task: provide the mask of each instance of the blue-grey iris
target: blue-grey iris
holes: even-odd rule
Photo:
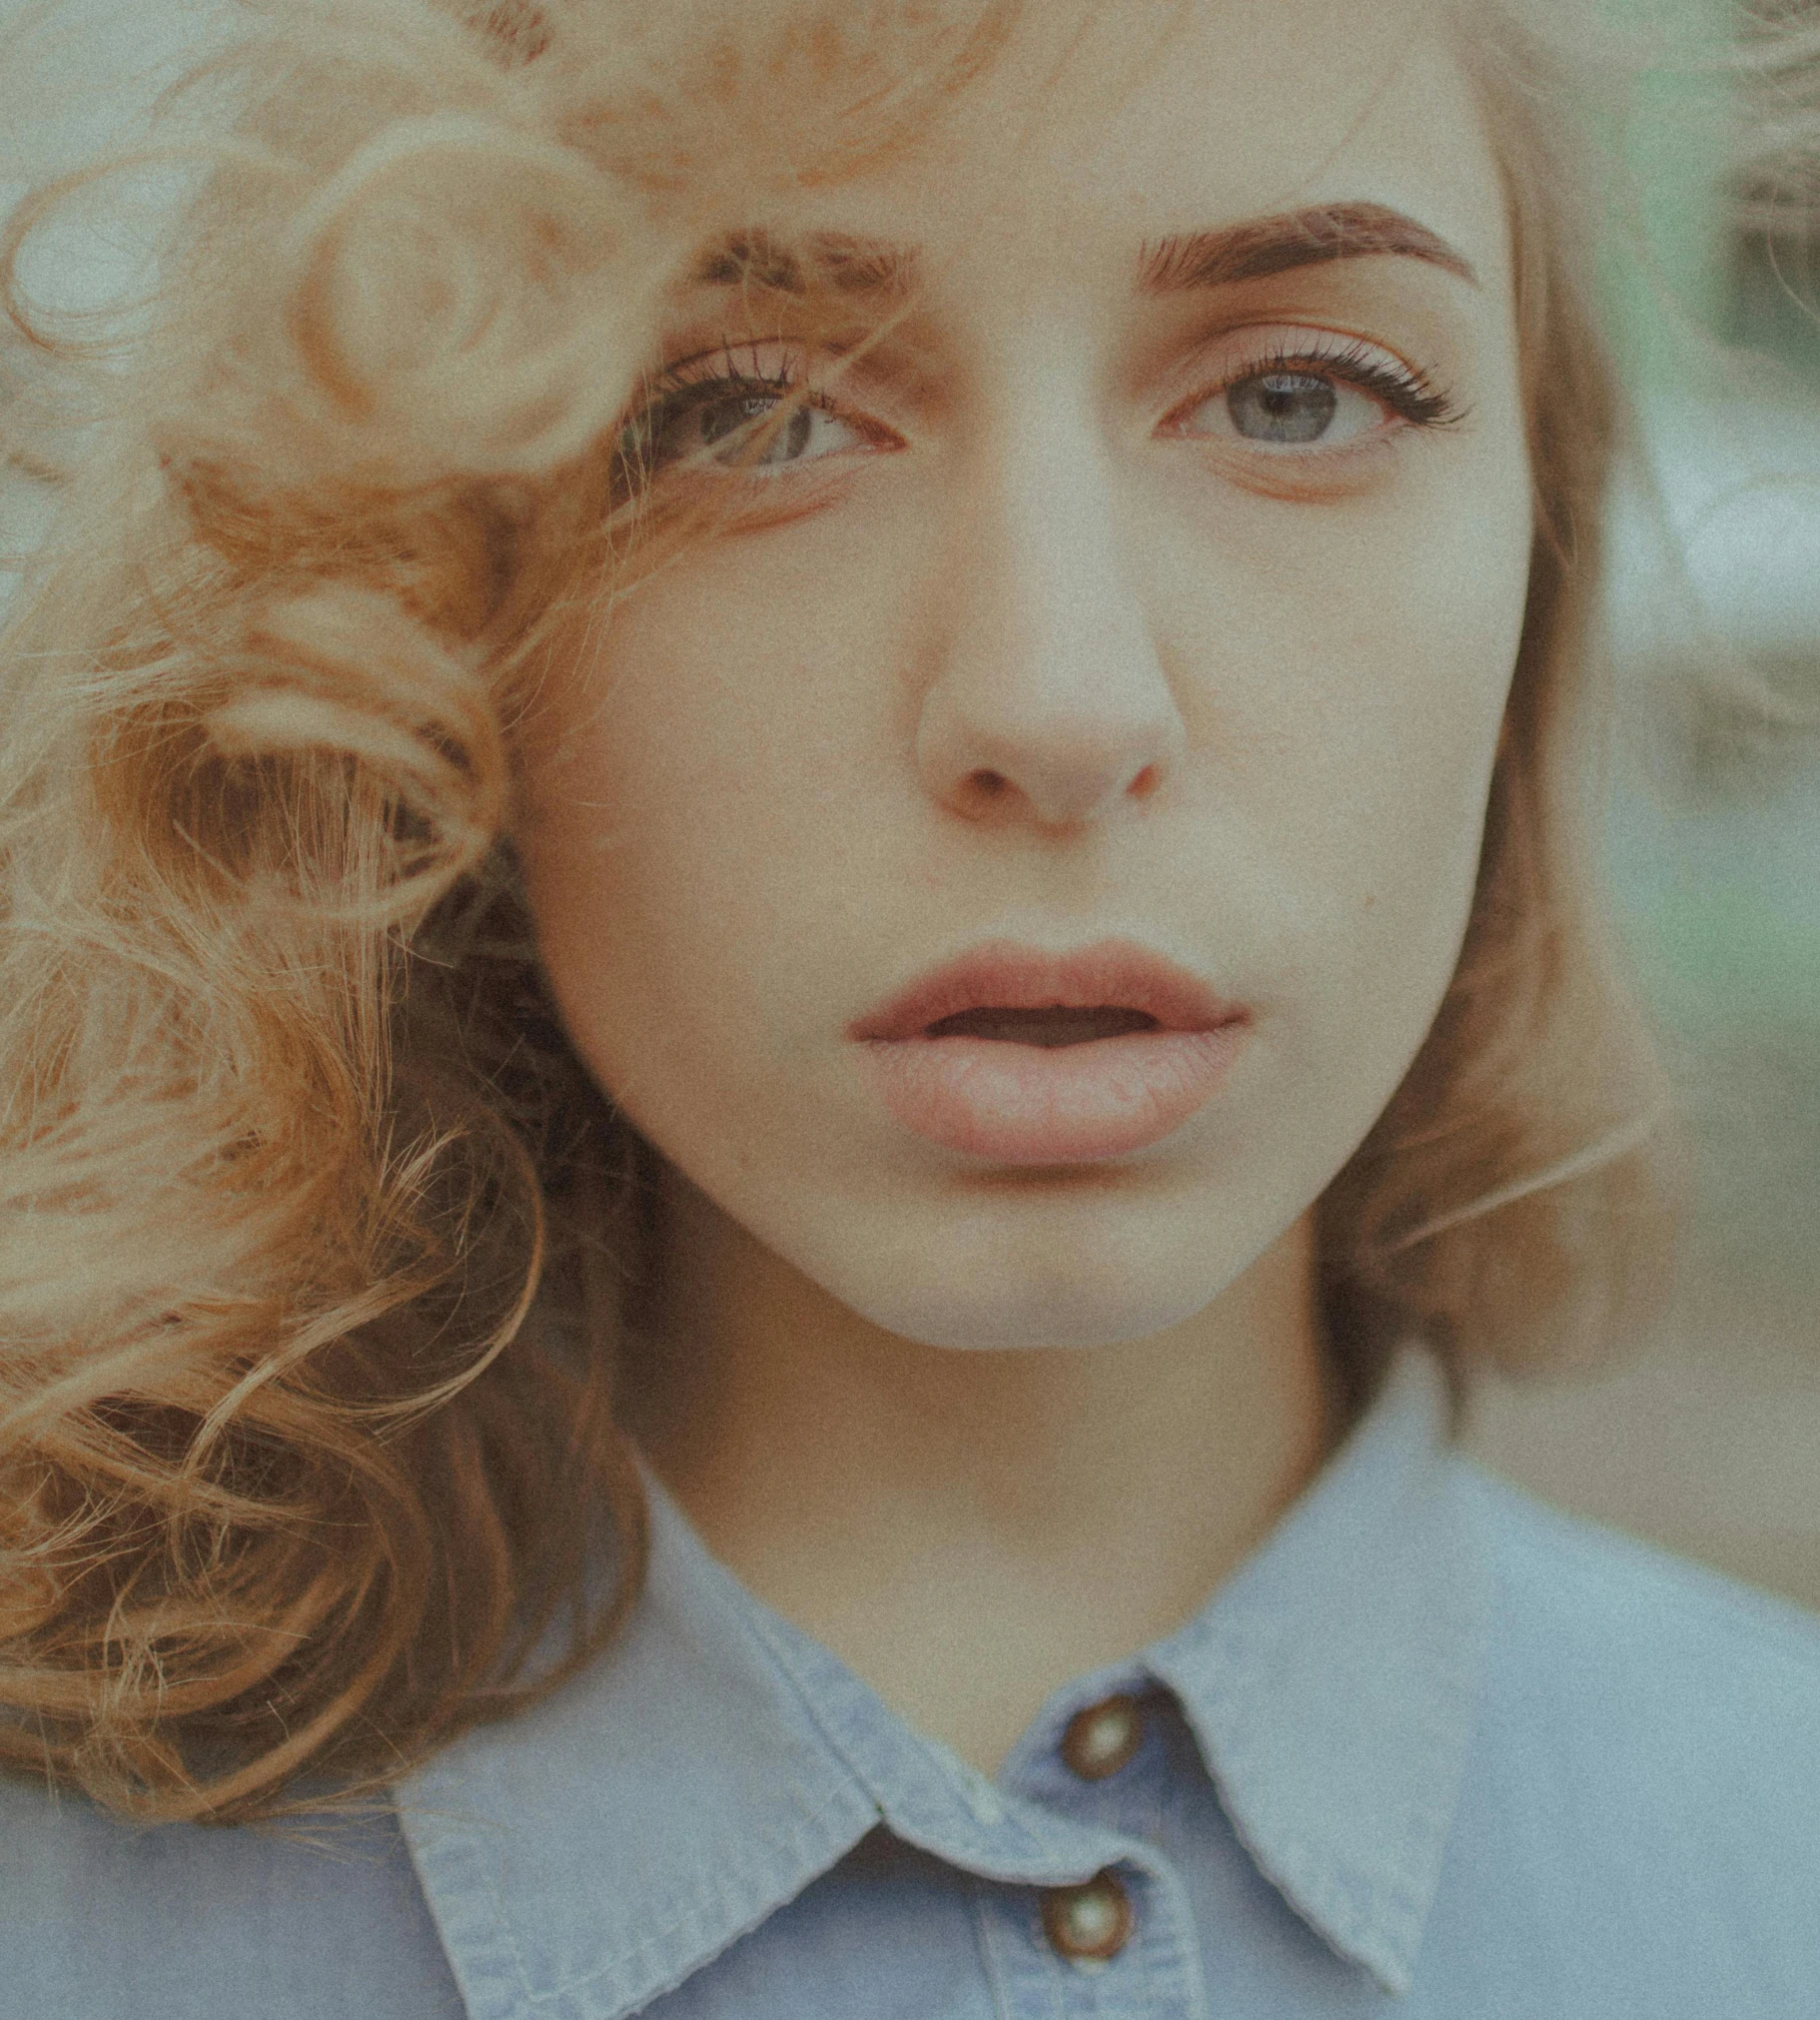
[[[1300,444],[1318,441],[1329,429],[1337,409],[1339,393],[1330,378],[1292,371],[1274,371],[1251,376],[1229,387],[1226,398],[1229,414],[1238,433],[1247,439],[1280,444]]]

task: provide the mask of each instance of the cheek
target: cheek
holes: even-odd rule
[[[1347,683],[1334,711],[1341,733],[1326,744],[1314,802],[1334,809],[1334,856],[1360,899],[1374,898],[1380,930],[1389,931],[1399,919],[1429,939],[1449,970],[1470,901],[1480,849],[1486,795],[1523,625],[1530,541],[1527,495],[1505,513],[1462,518],[1407,560],[1394,594],[1364,601],[1349,666],[1359,678]]]
[[[1203,713],[1190,734],[1205,752],[1213,789],[1228,791],[1297,895],[1312,937],[1324,939],[1344,921],[1372,913],[1371,931],[1349,931],[1361,958],[1398,922],[1451,937],[1462,923],[1476,862],[1485,794],[1517,649],[1526,595],[1531,516],[1519,434],[1502,451],[1491,440],[1461,467],[1389,504],[1382,497],[1254,516],[1230,529],[1211,568],[1204,542],[1192,570],[1184,554],[1175,571],[1176,645],[1187,675],[1180,683]]]
[[[636,593],[616,615],[593,664],[557,667],[526,759],[525,878],[547,968],[577,1044],[602,1083],[636,1110],[635,1081],[699,1078],[786,1046],[807,943],[804,920],[836,925],[854,907],[853,874],[886,796],[905,789],[877,760],[891,696],[850,676],[865,647],[851,613],[865,598],[828,599],[782,570],[760,593],[707,561]]]
[[[1520,631],[1521,587],[1517,581],[1501,608],[1494,599],[1450,597],[1439,584],[1427,609],[1401,608],[1357,622],[1318,664],[1307,720],[1319,726],[1302,741],[1295,815],[1285,826],[1285,857],[1301,862],[1313,887],[1319,864],[1335,905],[1343,910],[1374,908],[1377,933],[1427,920],[1447,936],[1463,922],[1480,844],[1484,803]]]

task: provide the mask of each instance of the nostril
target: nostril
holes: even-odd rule
[[[1003,776],[995,771],[982,769],[972,773],[972,782],[984,797],[995,798],[1005,789],[1007,782]]]
[[[1153,794],[1160,782],[1157,767],[1153,764],[1147,764],[1132,781],[1129,789],[1134,796],[1141,798],[1147,798]]]

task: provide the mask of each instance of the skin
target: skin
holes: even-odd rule
[[[633,1433],[714,1550],[760,1594],[837,1650],[902,1713],[991,1771],[1052,1688],[1187,1618],[1310,1479],[1337,1435],[1313,1285],[1312,1205],[1387,1103],[1435,1015],[1464,931],[1496,738],[1520,629],[1531,524],[1504,216],[1491,147],[1435,21],[1403,0],[1207,0],[1189,7],[1039,8],[913,154],[859,180],[771,202],[767,227],[863,234],[922,249],[921,291],[897,330],[842,375],[794,464],[670,468],[658,486],[732,508],[728,530],[688,544],[553,657],[526,767],[526,884],[552,982],[580,1056],[665,1158],[662,1294],[626,1403]],[[1068,950],[1111,935],[1139,939],[1252,1009],[1252,1036],[1222,1092],[1162,1143],[1092,1166],[998,1167],[907,1133],[863,1082],[846,1026],[917,973],[988,936]],[[1464,255],[1477,284],[1413,256],[1350,258],[1175,298],[1134,289],[1141,245],[1326,202],[1392,205]],[[1344,410],[1347,447],[1289,450],[1236,437],[1221,387],[1260,359],[1261,332],[1389,355],[1444,390],[1464,419],[1421,429],[1370,401]],[[734,335],[774,371],[790,316],[727,289],[680,289],[665,346],[675,360]]]

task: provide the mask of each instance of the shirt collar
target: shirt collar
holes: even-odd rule
[[[614,1650],[547,1702],[458,1739],[399,1787],[400,1819],[472,2020],[516,2020],[555,2001],[578,2020],[617,2020],[675,1985],[830,1869],[882,1818],[898,1835],[994,1878],[1046,1884],[1085,1877],[1095,1862],[1061,1818],[1028,1828],[979,1775],[893,1718],[846,1665],[762,1605],[709,1556],[669,1498],[652,1482],[652,1549],[645,1592]],[[1176,1691],[1233,1823],[1260,1868],[1323,1938],[1394,1991],[1406,1989],[1454,1807],[1484,1645],[1489,1579],[1447,1447],[1443,1382],[1426,1353],[1399,1355],[1375,1403],[1309,1490],[1197,1618],[1132,1663]],[[1100,1676],[1059,1691],[1025,1737],[1032,1744],[1102,1690]]]
[[[522,2020],[557,2003],[566,2020],[616,2020],[679,1982],[837,1862],[877,1820],[877,1806],[812,1720],[755,1627],[752,1600],[706,1553],[673,1505],[652,1483],[650,1555],[643,1594],[611,1651],[553,1696],[510,1719],[472,1729],[400,1784],[395,1793],[402,1827],[471,2020]]]
[[[1148,1667],[1177,1692],[1232,1823],[1262,1871],[1336,1950],[1368,1968],[1389,1991],[1405,1992],[1437,1882],[1471,1735],[1488,1637],[1491,1577],[1487,1553],[1460,1481],[1464,1464],[1449,1446],[1446,1386],[1430,1355],[1405,1347],[1365,1419],[1261,1546],[1189,1625],[1149,1652]]]

